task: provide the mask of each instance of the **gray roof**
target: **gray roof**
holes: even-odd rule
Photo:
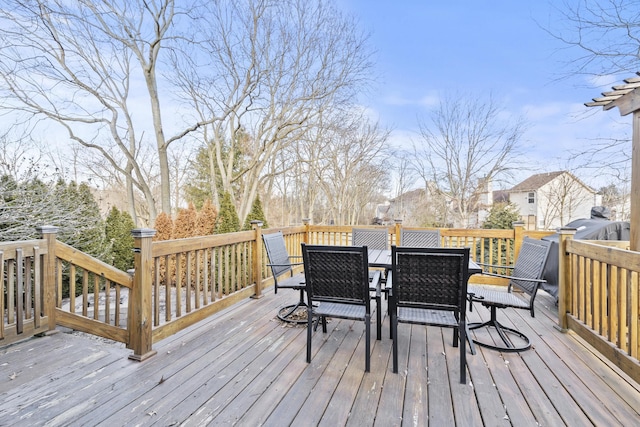
[[[566,172],[564,171],[557,171],[555,172],[550,172],[533,175],[523,181],[512,188],[509,192],[523,192],[527,191],[536,190],[548,183],[557,177]]]

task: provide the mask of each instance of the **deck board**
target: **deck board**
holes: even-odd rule
[[[154,345],[157,355],[141,363],[127,359],[131,352],[121,345],[66,332],[37,338],[0,349],[0,425],[201,425],[354,425],[475,425],[498,426],[530,424],[549,425],[640,425],[640,386],[620,371],[574,333],[562,333],[555,328],[555,307],[550,296],[543,295],[537,302],[536,318],[531,318],[526,311],[504,310],[498,315],[505,325],[515,325],[531,338],[532,349],[522,353],[508,354],[477,347],[477,355],[467,354],[467,384],[459,384],[459,351],[452,346],[452,330],[403,324],[399,325],[399,374],[393,374],[389,323],[385,304],[382,341],[375,340],[375,324],[372,324],[371,373],[364,373],[364,328],[362,322],[330,320],[327,333],[314,332],[311,364],[305,363],[306,333],[304,326],[290,327],[274,318],[278,307],[297,300],[297,292],[265,293],[263,298],[240,303]],[[488,311],[477,303],[468,315],[471,322],[488,318]],[[471,332],[478,339],[493,339],[483,330]]]

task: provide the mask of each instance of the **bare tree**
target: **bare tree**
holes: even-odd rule
[[[602,205],[610,209],[611,215],[611,220],[620,221],[630,221],[630,191],[631,183],[629,179],[623,180],[621,179],[617,179],[609,184],[600,188],[598,192],[602,195]],[[630,177],[630,172],[625,175]]]
[[[638,11],[640,5],[637,1],[621,0],[579,0],[562,2],[555,7],[559,14],[559,19],[542,25],[546,32],[564,44],[565,48],[561,50],[563,69],[562,77],[575,79],[576,75],[587,76],[591,82],[598,81],[601,77],[614,76],[628,77],[640,70],[640,15]],[[572,158],[581,163],[578,169],[587,170],[593,175],[609,175],[616,179],[629,180],[624,174],[629,173],[630,153],[628,147],[632,137],[601,137],[592,139],[581,151],[572,153]]]
[[[314,125],[314,120],[324,110],[350,102],[359,85],[367,76],[370,52],[365,48],[366,37],[359,33],[353,21],[340,13],[326,0],[227,0],[208,3],[199,30],[203,40],[195,47],[206,54],[188,56],[193,60],[207,58],[206,62],[181,66],[186,57],[176,57],[176,69],[185,71],[183,93],[190,98],[200,121],[210,120],[211,124],[203,127],[203,138],[208,145],[212,176],[219,176],[220,180],[211,180],[214,202],[223,190],[232,194],[240,217],[244,218],[249,211],[256,196],[262,176],[272,163],[272,159],[302,138]],[[193,70],[211,69],[208,75],[196,74]]]
[[[170,144],[179,140],[200,125],[196,120],[183,126],[168,138],[162,112],[162,95],[170,91],[173,78],[160,79],[161,51],[176,43],[174,21],[180,13],[172,0],[133,0],[121,2],[74,0],[31,1],[3,0],[0,9],[0,94],[6,101],[3,106],[23,113],[25,119],[43,119],[55,122],[65,130],[71,140],[100,153],[104,160],[126,180],[131,215],[136,219],[134,189],[143,193],[152,221],[157,211],[153,191],[142,170],[141,160],[137,155],[140,146],[148,142],[145,135],[155,142],[157,163],[160,169],[160,200],[163,212],[171,212],[170,180],[167,153]],[[189,37],[183,32],[180,36]]]
[[[484,183],[488,180],[495,181],[518,167],[519,146],[526,126],[522,118],[510,118],[506,120],[500,116],[502,111],[491,96],[486,101],[478,97],[455,95],[441,101],[438,108],[432,113],[430,123],[423,120],[419,121],[421,142],[413,144],[414,157],[412,161],[415,170],[424,181],[426,189],[434,188],[436,197],[444,197],[450,205],[449,214],[457,227],[466,227],[470,225],[470,214],[476,209],[479,196],[485,187]]]
[[[386,143],[389,133],[379,127],[377,123],[373,124],[360,114],[344,115],[334,116],[333,127],[326,126],[316,136],[306,151],[307,157],[301,160],[309,167],[309,186],[316,186],[322,190],[322,195],[331,214],[329,218],[338,224],[360,224],[371,221],[375,214],[375,205],[389,185],[389,177],[386,161],[389,157],[386,148]]]
[[[17,181],[21,180],[25,176],[38,176],[38,171],[36,170],[39,166],[42,158],[39,143],[26,138],[16,138],[10,134],[10,131],[0,135],[0,176],[9,177]]]
[[[540,189],[538,193],[538,205],[542,207],[543,222],[541,229],[549,229],[564,225],[569,222],[576,219],[576,215],[580,212],[583,212],[593,206],[594,199],[592,195],[589,191],[585,191],[585,185],[569,173],[564,173],[560,175],[549,184]]]
[[[556,8],[560,14],[560,20],[546,28],[547,32],[571,48],[568,53],[563,51],[569,75],[581,74],[589,76],[596,76],[626,74],[634,73],[640,69],[640,16],[638,12],[638,2],[625,0],[579,0],[570,2],[564,2]]]

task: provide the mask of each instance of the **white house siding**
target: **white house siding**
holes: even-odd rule
[[[518,207],[522,219],[529,229],[554,230],[576,219],[590,217],[591,207],[601,205],[601,196],[596,194],[594,190],[585,185],[568,172],[552,175],[549,181],[536,188],[525,188],[509,193],[510,201]],[[534,195],[534,203],[529,203],[529,195],[532,191]]]

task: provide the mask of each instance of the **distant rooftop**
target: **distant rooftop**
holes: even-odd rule
[[[550,172],[533,175],[523,181],[515,186],[509,191],[513,192],[521,192],[525,191],[536,190],[566,172],[564,171],[558,171],[554,172]]]

